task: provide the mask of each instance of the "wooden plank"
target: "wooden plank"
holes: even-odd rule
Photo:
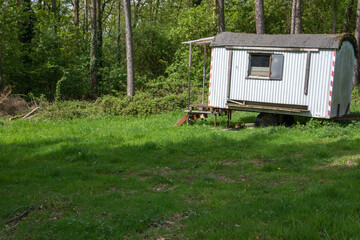
[[[309,76],[310,68],[311,53],[309,50],[307,53],[306,71],[305,78],[304,90],[304,94],[307,95],[308,93]]]
[[[230,93],[231,81],[232,63],[232,58],[233,52],[231,49],[229,52],[228,70],[228,74],[227,89],[227,99],[231,98],[230,97]]]
[[[174,124],[174,126],[178,126],[182,125],[186,120],[187,122],[187,114],[186,114],[181,118],[180,119],[180,120]]]
[[[278,111],[295,112],[308,112],[308,110],[299,109],[295,108],[275,107],[266,106],[256,105],[242,105],[232,104],[228,103],[227,105],[230,107],[233,107],[241,109],[257,109],[274,110]]]

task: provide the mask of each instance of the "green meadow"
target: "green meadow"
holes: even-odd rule
[[[70,120],[62,119],[51,121],[33,119],[29,120],[4,121],[0,127],[0,239],[270,239],[360,239],[360,122],[339,122],[312,120],[289,127],[275,127],[233,130],[226,129],[226,117],[220,118],[217,128],[213,128],[213,118],[178,127],[172,125],[182,116],[183,112],[172,112],[146,117],[124,117],[82,118]],[[235,113],[232,125],[255,121],[256,114],[248,113]],[[25,212],[24,216],[9,223],[5,222]]]

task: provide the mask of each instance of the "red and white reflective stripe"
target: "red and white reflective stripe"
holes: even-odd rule
[[[328,111],[328,115],[330,118],[331,109],[331,105],[333,89],[334,75],[335,64],[336,56],[336,51],[334,51],[332,64],[331,69],[331,76],[330,87],[329,96]]]
[[[209,88],[209,95],[208,102],[208,106],[210,106],[210,102],[211,90],[212,90],[211,85],[213,84],[211,84],[213,72],[213,54],[214,50],[213,47],[211,51],[212,54],[211,58],[210,73]]]

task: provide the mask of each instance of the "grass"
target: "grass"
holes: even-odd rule
[[[312,120],[305,125],[298,125],[291,128],[279,127],[225,131],[226,117],[220,119],[218,128],[212,128],[212,119],[197,122],[189,126],[171,127],[183,113],[174,112],[146,117],[107,117],[95,119],[88,118],[51,121],[19,120],[0,126],[0,224],[22,212],[29,206],[34,206],[27,216],[10,224],[1,224],[0,239],[231,239],[266,239],[271,238],[282,239],[359,239],[360,233],[360,146],[360,122],[335,123]],[[253,121],[256,115],[249,113],[234,114],[233,124]]]

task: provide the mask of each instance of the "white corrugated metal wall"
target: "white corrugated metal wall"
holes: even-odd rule
[[[226,97],[228,73],[227,73],[229,58],[229,52],[224,48],[213,48],[212,51],[211,62],[210,79],[209,96],[209,100],[208,105],[213,107],[226,108],[227,97]]]
[[[281,104],[302,105],[307,106],[311,113],[306,116],[321,117],[328,117],[328,105],[329,91],[331,76],[332,58],[334,50],[321,50],[311,53],[308,94],[304,95],[304,90],[307,54],[306,52],[280,52],[276,51],[271,53],[284,55],[284,63],[283,76],[282,80],[268,80],[252,78],[246,79],[248,71],[249,52],[257,52],[250,50],[233,50],[230,95],[230,99]],[[215,107],[226,107],[226,102],[229,54],[229,51],[224,48],[213,48],[212,55],[211,81],[209,105]],[[263,52],[271,52],[269,51],[260,51]]]

